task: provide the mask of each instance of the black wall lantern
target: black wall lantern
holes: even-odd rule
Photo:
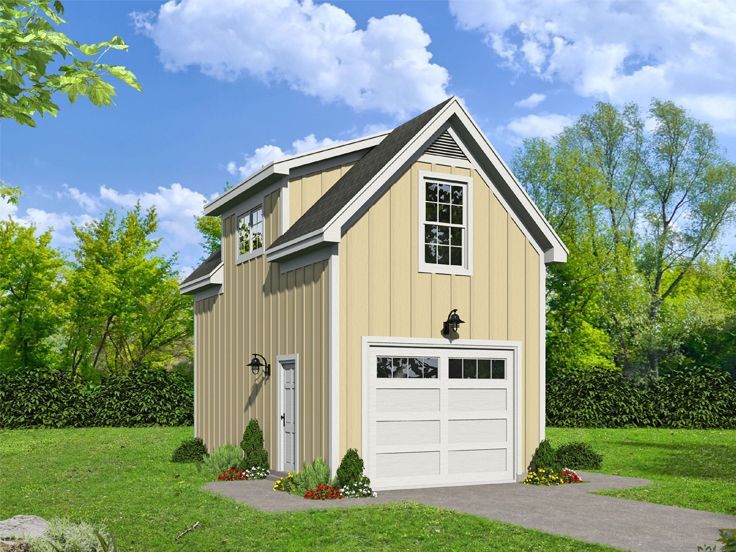
[[[465,323],[461,319],[457,313],[457,309],[452,309],[448,315],[447,320],[443,323],[443,327],[441,331],[442,336],[446,337],[450,336],[451,331],[456,334],[460,324]]]
[[[271,366],[262,355],[256,353],[252,353],[252,358],[250,362],[245,366],[250,366],[252,374],[257,375],[260,371],[261,368],[263,368],[264,376],[269,378],[270,374],[270,370]],[[262,359],[262,363],[260,359]]]

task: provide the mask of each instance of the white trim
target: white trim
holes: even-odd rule
[[[473,270],[473,181],[472,177],[427,171],[419,171],[418,178],[418,208],[417,212],[418,228],[417,238],[418,260],[418,271],[423,273],[452,274],[466,276],[472,276]],[[426,221],[425,189],[425,183],[427,179],[435,181],[439,180],[454,184],[460,184],[465,186],[465,201],[463,207],[463,224],[465,231],[463,247],[463,266],[433,264],[425,262],[424,224],[432,221]]]
[[[268,178],[276,176],[289,176],[291,169],[329,159],[342,156],[373,147],[381,142],[389,132],[383,132],[372,135],[366,136],[347,142],[331,146],[310,152],[287,157],[270,163],[248,177],[243,181],[209,203],[204,208],[204,215],[220,215],[232,201]]]
[[[340,275],[340,266],[338,248],[334,247],[328,263],[329,277],[328,283],[329,295],[328,312],[329,319],[328,328],[329,334],[328,338],[329,406],[329,457],[328,462],[334,477],[340,460],[340,416],[341,412],[340,397]]]
[[[294,366],[294,381],[295,387],[294,391],[295,405],[294,417],[295,441],[294,461],[295,465],[295,471],[298,471],[300,467],[299,456],[299,440],[300,436],[299,423],[299,410],[300,406],[299,395],[299,354],[289,354],[287,355],[277,355],[276,360],[277,367],[276,372],[277,397],[275,418],[277,429],[277,439],[276,443],[277,453],[277,460],[276,465],[278,471],[284,471],[284,453],[283,449],[284,433],[280,417],[283,407],[284,402],[283,375],[283,362],[293,362]]]
[[[540,349],[539,358],[539,386],[540,436],[540,441],[545,439],[546,429],[546,265],[540,256],[540,291],[539,310],[540,331],[539,344]]]
[[[234,237],[235,251],[234,253],[235,263],[237,265],[263,255],[265,249],[266,237],[266,223],[265,218],[263,196],[260,196],[261,201],[253,204],[249,207],[242,205],[235,217]],[[240,254],[240,245],[239,220],[243,217],[250,215],[260,209],[261,217],[261,247],[252,250],[244,254]],[[253,243],[252,237],[249,240],[251,247]],[[255,197],[251,199],[259,199]]]
[[[266,251],[267,259],[269,262],[292,256],[299,253],[303,250],[309,248],[331,241],[338,242],[339,238],[336,240],[327,240],[320,229],[303,236],[301,236],[298,241],[291,241],[276,247],[269,247]]]
[[[197,437],[198,424],[197,413],[197,386],[198,384],[197,375],[197,304],[196,299],[193,302],[193,384],[193,423],[194,437]]]
[[[279,236],[284,234],[290,226],[290,189],[288,184],[288,180],[284,178],[285,185],[281,185],[280,197],[281,201],[280,210],[280,231]],[[271,243],[277,239],[277,235],[271,238]]]
[[[217,285],[208,287],[194,294],[194,300],[195,302],[215,296],[219,295],[223,293],[223,285]]]
[[[366,471],[372,473],[370,444],[369,439],[369,405],[370,371],[373,367],[369,360],[371,348],[394,348],[442,349],[446,351],[456,351],[471,350],[475,351],[490,350],[509,351],[512,355],[514,405],[512,410],[514,418],[513,457],[511,471],[514,481],[520,480],[523,471],[522,462],[521,410],[523,382],[522,363],[522,342],[515,341],[459,339],[450,343],[446,339],[376,336],[362,336],[362,408],[361,455],[366,463]],[[507,479],[476,480],[472,483],[464,482],[443,482],[435,483],[422,481],[403,483],[381,489],[385,490],[392,488],[422,488],[426,487],[494,483],[509,483]]]
[[[425,153],[420,156],[417,161],[422,162],[440,165],[471,169],[473,164],[468,160],[430,154]]]
[[[179,285],[179,290],[180,294],[190,294],[198,289],[213,285],[223,285],[223,269],[224,263],[220,262],[210,273],[194,280]]]
[[[334,253],[337,244],[328,244],[317,249],[310,250],[298,256],[292,257],[278,263],[280,273],[282,274],[296,269],[305,266],[330,258]]]

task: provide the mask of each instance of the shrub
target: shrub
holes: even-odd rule
[[[547,439],[543,439],[540,443],[533,455],[527,470],[531,473],[543,469],[550,470],[555,473],[559,472],[561,468],[560,467],[555,452],[550,443]]]
[[[207,454],[207,449],[201,438],[191,438],[183,441],[175,450],[172,455],[172,462],[181,463],[190,463],[201,462]]]
[[[46,531],[43,536],[30,539],[29,544],[29,551],[34,552],[115,552],[117,549],[110,533],[103,527],[97,528],[87,523],[76,523],[68,520],[52,519]]]
[[[49,369],[30,369],[0,374],[0,428],[10,429],[38,427],[83,427],[106,426],[132,427],[155,425],[190,425],[193,420],[193,390],[191,382],[179,374],[157,369],[138,369],[125,374],[108,376],[101,381],[99,385],[85,384],[68,372]]]
[[[349,448],[346,452],[336,472],[337,480],[338,484],[343,487],[359,482],[364,473],[364,463],[358,454],[357,450],[353,448]]]
[[[205,469],[215,478],[221,473],[239,465],[242,458],[242,449],[233,445],[227,444],[212,451],[211,455],[204,457],[203,461]]]
[[[244,453],[243,463],[243,467],[252,467],[254,466],[269,470],[269,463],[268,453],[263,446],[263,434],[258,422],[256,419],[251,419],[248,424],[244,432],[240,445]]]
[[[541,467],[535,470],[530,470],[528,474],[524,480],[524,484],[550,486],[563,484],[564,482],[562,478],[556,471]]]
[[[547,393],[546,412],[548,425],[562,427],[654,427],[708,429],[736,429],[736,380],[726,371],[711,368],[677,368],[657,378],[635,381],[616,371],[561,371],[549,374],[546,389]]]
[[[600,469],[604,458],[592,448],[589,444],[582,442],[574,442],[562,445],[555,452],[558,464],[564,468],[569,468],[575,470]]]
[[[321,485],[326,485],[330,483],[330,469],[323,459],[317,458],[313,463],[304,465],[303,469],[294,476],[298,494],[304,494],[308,491],[317,488]]]
[[[720,529],[719,531],[720,535],[719,542],[723,544],[722,552],[736,552],[736,529]]]

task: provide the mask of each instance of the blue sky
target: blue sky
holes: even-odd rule
[[[634,101],[645,107],[652,95],[673,99],[713,125],[729,159],[736,160],[736,38],[736,7],[713,0],[708,10],[684,1],[624,3],[614,1],[557,3],[496,1],[300,3],[296,1],[183,0],[178,3],[66,1],[66,33],[82,41],[95,42],[119,34],[131,45],[128,53],[109,53],[106,62],[124,64],[136,73],[144,91],[139,93],[120,85],[114,108],[98,109],[83,101],[71,106],[62,98],[59,117],[40,119],[35,129],[0,123],[0,178],[24,189],[20,206],[0,205],[0,214],[55,229],[55,244],[67,249],[72,242],[71,224],[93,219],[109,208],[124,209],[139,201],[159,208],[163,251],[178,254],[182,271],[196,265],[202,254],[192,220],[204,201],[255,167],[278,156],[394,126],[451,94],[459,95],[502,155],[509,160],[523,137],[553,135],[600,99],[619,103]],[[723,251],[736,251],[733,227],[723,239]]]

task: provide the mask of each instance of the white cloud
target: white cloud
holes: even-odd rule
[[[285,151],[279,146],[268,144],[257,148],[250,154],[244,155],[244,164],[240,165],[233,161],[228,162],[226,166],[228,172],[233,175],[239,175],[240,179],[244,179],[271,162],[288,156],[307,152],[327,147],[341,143],[342,141],[329,138],[317,139],[313,133],[303,138],[298,139],[292,142],[291,148]]]
[[[405,15],[390,15],[369,19],[365,29],[358,29],[355,21],[345,10],[328,3],[315,3],[311,0],[170,0],[161,6],[158,13],[131,13],[135,28],[151,37],[159,49],[161,61],[168,70],[177,71],[194,66],[213,78],[232,81],[246,75],[267,82],[287,82],[293,89],[328,102],[340,101],[357,110],[379,110],[401,118],[440,102],[447,96],[448,70],[431,62],[432,55],[428,49],[431,40],[416,18]]]
[[[542,0],[450,0],[450,8],[461,28],[480,31],[493,51],[508,65],[521,72],[528,72],[548,81],[557,80],[570,84],[578,95],[622,103],[630,100],[646,105],[652,97],[671,99],[687,107],[696,116],[712,123],[717,130],[736,134],[736,32],[736,3],[730,0],[666,0],[658,2],[624,2],[617,0],[550,2]]]
[[[565,127],[570,125],[574,122],[573,118],[565,115],[555,114],[531,114],[513,120],[500,130],[509,131],[512,135],[512,141],[515,140],[530,138],[550,138],[560,133]]]
[[[525,108],[535,108],[546,99],[546,95],[539,93],[533,93],[529,96],[521,100],[517,101],[514,105],[518,107]]]
[[[65,184],[63,193],[57,193],[57,197],[61,198],[67,196],[73,200],[87,212],[93,212],[98,210],[99,206],[96,200],[86,193],[81,191],[75,187],[71,187]]]

